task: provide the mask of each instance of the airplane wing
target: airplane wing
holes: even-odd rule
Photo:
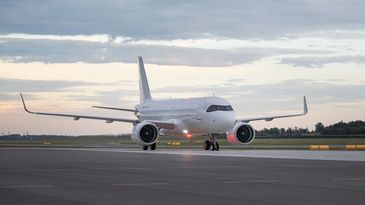
[[[157,127],[162,128],[173,130],[175,128],[175,124],[171,122],[161,121],[146,120],[148,121],[155,124]],[[138,113],[138,110],[131,109],[119,108],[112,107],[96,106],[91,106],[94,108],[108,109],[113,110],[124,111],[129,112]]]
[[[94,108],[106,109],[115,110],[121,111],[132,112],[136,113],[139,111],[137,110],[131,109],[119,108],[111,107],[97,106],[91,106]]]
[[[82,118],[85,119],[101,120],[105,120],[107,122],[105,123],[120,122],[124,122],[131,123],[134,125],[140,121],[137,119],[133,119],[113,118],[108,117],[90,116],[78,115],[68,114],[54,113],[34,112],[27,109],[27,108],[22,94],[20,93],[21,98],[23,105],[25,111],[32,114],[43,115],[53,116],[66,117],[70,117],[74,119],[74,120],[78,120]],[[162,121],[146,120],[156,125],[157,127],[162,128],[169,129],[173,129],[175,128],[175,124],[171,122],[166,121]]]
[[[306,103],[306,98],[304,95],[303,100],[303,112],[301,113],[296,114],[282,115],[273,116],[259,117],[252,118],[238,119],[238,121],[245,122],[256,121],[260,120],[271,121],[274,119],[278,118],[282,118],[293,117],[300,116],[304,115],[308,113],[307,102]]]
[[[25,104],[25,102],[22,94],[20,93],[23,105],[25,111],[32,114],[43,115],[53,116],[66,117],[71,117],[75,120],[78,120],[82,118],[87,119],[101,120],[105,120],[107,123],[111,123],[115,121],[120,122],[126,122],[135,124],[139,121],[136,119],[129,119],[115,118],[105,117],[91,116],[77,115],[69,114],[53,113],[35,112],[28,110]]]

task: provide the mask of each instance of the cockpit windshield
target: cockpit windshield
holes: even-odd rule
[[[206,111],[207,112],[222,111],[233,111],[233,107],[232,109],[231,105],[212,105],[208,107]]]

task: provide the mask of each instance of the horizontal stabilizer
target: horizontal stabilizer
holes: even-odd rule
[[[112,107],[98,106],[91,106],[94,108],[106,109],[115,110],[121,111],[132,112],[136,113],[139,111],[137,110],[132,109],[118,108]]]

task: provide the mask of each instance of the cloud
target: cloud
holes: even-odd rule
[[[123,43],[107,42],[92,42],[80,40],[43,39],[47,37],[40,39],[33,39],[23,38],[9,39],[1,43],[0,52],[0,59],[6,62],[34,62],[57,63],[73,63],[77,62],[98,63],[125,62],[123,63],[135,63],[136,57],[142,55],[148,63],[167,65],[180,65],[210,67],[216,67],[236,65],[254,62],[262,59],[266,57],[283,54],[313,54],[330,53],[330,51],[315,49],[284,48],[264,47],[246,47],[226,49],[216,49],[202,48],[184,47],[161,45],[150,45],[136,44],[132,41],[128,41]],[[74,37],[67,37],[72,39]]]
[[[39,92],[58,92],[57,96],[62,96],[65,102],[85,101],[92,102],[96,105],[100,105],[115,106],[115,107],[136,105],[138,102],[139,96],[138,98],[139,91],[135,88],[139,87],[136,81],[129,81],[100,83],[76,81],[48,80],[35,80],[13,79],[8,79],[0,78],[0,101],[7,101],[20,100],[19,92],[25,92],[27,99],[36,99],[42,95],[37,94]],[[127,85],[137,86],[133,89],[115,89],[115,87],[124,87]],[[94,86],[92,91],[87,88],[87,93],[83,93],[86,91],[82,88],[86,86],[88,88],[90,86]]]
[[[86,3],[81,0],[75,0],[70,4],[60,0],[47,1],[39,0],[20,0],[16,1],[4,0],[0,2],[0,33],[23,33],[67,35],[107,33],[113,36],[129,36],[142,39],[164,39],[193,38],[212,35],[233,38],[250,38],[254,37],[265,38],[272,38],[289,34],[320,30],[331,30],[335,29],[352,30],[362,29],[365,21],[365,14],[363,10],[365,2],[360,0],[351,0],[347,1],[335,0],[309,1],[305,0],[292,1],[288,0],[278,1],[267,1],[263,0],[251,1],[241,1],[229,0],[223,2],[219,0],[202,0],[174,1],[158,0],[154,1],[138,0],[109,0],[105,1],[91,0]]]
[[[358,56],[365,51],[361,46],[365,39],[365,14],[361,8],[365,7],[365,2],[357,0],[346,1],[334,0],[311,1],[301,0],[293,2],[289,0],[275,1],[240,1],[230,0],[224,2],[218,0],[178,1],[158,0],[154,1],[138,0],[126,0],[122,2],[115,0],[100,1],[91,0],[86,4],[81,0],[76,0],[67,5],[64,1],[22,0],[17,1],[5,0],[0,2],[0,58],[5,61],[20,62],[72,63],[77,62],[99,63],[118,62],[135,62],[136,56],[143,55],[150,63],[168,65],[181,65],[211,67],[236,65],[254,62],[270,56],[287,55],[291,56],[280,56],[281,62],[297,66],[321,66],[328,63],[337,62],[335,58],[322,55],[332,53],[344,57],[343,62],[350,62],[350,56]],[[311,54],[316,55],[311,62],[302,54]]]
[[[136,57],[142,55],[147,62],[155,64],[174,65],[207,66],[223,66],[241,64],[258,60],[269,54],[264,50],[251,49],[223,51],[219,50],[191,48],[183,48],[167,46],[124,45],[106,44],[63,41],[37,40],[19,40],[15,41],[10,41],[2,43],[0,51],[1,58],[11,62],[37,62],[35,61],[50,63],[73,63],[77,62],[98,63],[107,63],[116,62],[135,63]]]
[[[306,56],[300,57],[282,58],[280,62],[282,64],[289,64],[295,67],[301,67],[316,68],[320,68],[327,64],[336,63],[349,63],[364,64],[365,62],[365,56],[361,55],[357,55],[359,56]]]
[[[92,95],[83,95],[83,96],[72,94],[65,96],[75,101],[91,101],[95,102],[95,105],[100,105],[117,107],[135,105],[139,103],[139,91],[137,90],[115,89],[117,90],[105,91],[97,91]]]
[[[339,39],[343,40],[356,39],[365,39],[365,29],[363,28],[359,30],[341,30],[337,29],[333,30],[321,30],[306,32],[302,33],[290,34],[286,37],[291,38],[308,38],[315,37],[324,39]]]
[[[0,93],[0,101],[8,101],[12,100],[19,99],[19,96],[14,95],[10,94],[8,94]]]
[[[65,41],[81,41],[94,42],[105,43],[109,41],[110,40],[110,36],[105,34],[91,35],[41,35],[29,34],[13,33],[15,34],[10,34],[0,35],[0,39],[9,40],[15,39],[26,40],[53,40],[58,41],[56,40]],[[123,42],[121,38],[118,38],[118,42]]]
[[[353,84],[347,83],[319,81],[304,79],[294,79],[277,83],[253,85],[245,84],[244,81],[229,81],[229,84],[190,86],[177,86],[165,88],[161,88],[155,91],[155,93],[165,93],[174,94],[179,93],[179,95],[186,93],[201,93],[206,96],[210,96],[214,93],[217,96],[226,98],[236,107],[240,107],[240,109],[250,113],[271,111],[284,106],[293,109],[301,109],[301,96],[306,95],[311,106],[315,105],[348,102],[360,102],[365,100],[365,84]]]
[[[56,91],[60,91],[69,88],[80,86],[92,85],[96,85],[96,83],[89,82],[71,81],[62,81],[58,80],[54,81],[44,80],[32,80],[16,79],[12,79],[0,78],[0,92],[6,93],[21,92],[41,92]]]

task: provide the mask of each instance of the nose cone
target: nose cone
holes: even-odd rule
[[[225,133],[230,130],[234,126],[235,122],[235,116],[233,112],[228,112],[226,113],[220,113],[220,114],[213,117],[212,119],[210,128],[212,133]]]
[[[216,97],[209,97],[211,98],[207,98],[205,103],[207,108],[205,111],[206,120],[208,127],[208,132],[216,134],[221,134],[225,133],[233,128],[234,125],[236,120],[235,114],[233,110],[228,101],[222,98]]]

